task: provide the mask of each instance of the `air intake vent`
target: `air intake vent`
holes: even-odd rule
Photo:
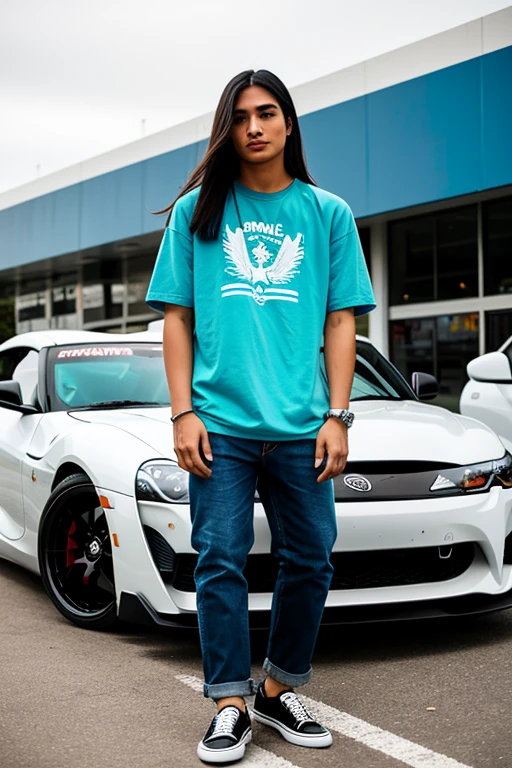
[[[334,568],[331,590],[343,590],[385,587],[447,581],[458,577],[470,567],[474,557],[475,545],[470,542],[448,546],[354,552],[335,552],[331,554],[331,561]],[[273,592],[278,568],[276,559],[270,555],[249,555],[244,573],[251,593]],[[194,571],[197,560],[197,554],[179,554],[173,585],[176,589],[187,592],[195,592]]]
[[[156,566],[160,572],[168,573],[173,572],[176,558],[175,552],[161,534],[157,530],[147,525],[143,525],[144,532]]]

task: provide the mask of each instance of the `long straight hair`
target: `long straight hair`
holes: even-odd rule
[[[198,237],[203,240],[216,240],[218,236],[223,212],[227,196],[233,182],[239,171],[239,159],[234,147],[231,137],[235,105],[240,92],[250,86],[258,86],[268,91],[277,101],[283,113],[286,123],[290,117],[292,124],[292,130],[286,141],[284,152],[284,166],[287,173],[291,176],[309,184],[316,184],[307,169],[296,111],[289,91],[277,76],[266,70],[247,70],[235,76],[226,86],[219,101],[214,117],[209,143],[204,157],[188,178],[180,193],[168,207],[154,213],[158,214],[169,212],[165,225],[169,223],[174,205],[178,199],[193,189],[201,187],[190,225],[191,234],[197,231]]]

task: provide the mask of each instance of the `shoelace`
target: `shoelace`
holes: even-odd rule
[[[214,730],[211,736],[228,735],[232,735],[233,730],[239,716],[239,712],[236,708],[228,706],[222,709],[215,717],[215,721]]]
[[[294,692],[289,692],[281,696],[281,701],[296,719],[300,723],[307,721],[316,722],[314,716],[310,713],[302,702]]]

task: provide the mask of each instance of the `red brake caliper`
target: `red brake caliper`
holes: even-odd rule
[[[69,529],[68,534],[66,550],[66,567],[67,567],[75,563],[76,557],[74,550],[78,550],[78,546],[72,537],[76,530],[76,524],[74,520]]]

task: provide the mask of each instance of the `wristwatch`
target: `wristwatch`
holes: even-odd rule
[[[343,422],[347,428],[351,428],[354,418],[354,413],[348,410],[343,408],[344,409],[329,409],[324,415],[324,419],[326,420],[331,417],[337,418]]]

